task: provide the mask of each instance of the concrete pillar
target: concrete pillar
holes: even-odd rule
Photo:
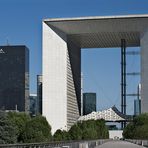
[[[42,113],[43,111],[43,116],[45,116],[52,128],[52,133],[53,133],[58,129],[67,130],[67,79],[66,81],[67,73],[67,48],[66,35],[60,32],[61,35],[63,35],[63,38],[54,30],[45,23],[43,21],[43,99],[42,97],[43,103],[43,108]]]
[[[145,32],[141,34],[140,45],[141,43],[141,111],[142,113],[147,112],[148,112],[148,30],[145,31]]]
[[[59,30],[43,22],[43,88],[43,99],[42,97],[43,103],[43,111],[42,109],[43,114],[47,119],[52,128],[52,133],[54,133],[57,129],[66,130],[70,129],[70,128],[77,120],[79,116],[80,103],[81,95],[80,96],[81,90],[80,92],[81,84],[80,85],[81,77],[81,55],[80,48],[76,45],[70,40],[68,40],[66,34]]]

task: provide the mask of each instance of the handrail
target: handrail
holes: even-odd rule
[[[110,139],[101,139],[97,140],[88,140],[72,141],[57,141],[53,142],[37,143],[31,143],[15,144],[0,144],[0,148],[34,148],[36,147],[41,148],[46,147],[48,146],[49,148],[52,147],[52,148],[56,147],[60,147],[75,148],[83,147],[83,148],[87,147],[89,148],[90,145],[94,145],[95,146],[100,145],[106,142],[110,141]]]
[[[126,141],[139,145],[146,147],[148,147],[148,139],[143,140],[141,139],[125,139]]]

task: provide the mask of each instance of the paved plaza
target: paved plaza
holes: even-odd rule
[[[110,141],[112,142],[103,143],[105,144],[95,147],[98,148],[144,148],[144,147],[137,145],[127,142],[123,141]]]

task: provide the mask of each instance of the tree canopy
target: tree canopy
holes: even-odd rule
[[[30,118],[29,114],[17,112],[8,112],[8,117],[11,122],[16,125],[18,133],[17,136],[17,140],[18,142],[22,142],[23,141],[23,137],[22,136],[25,130],[26,123],[31,120],[31,116]]]
[[[47,142],[51,140],[51,128],[46,119],[46,118],[40,115],[37,116],[32,118],[29,115],[29,114],[17,112],[8,112],[8,113],[0,111],[0,144],[19,143],[26,143],[43,142]]]
[[[27,122],[25,126],[25,130],[23,134],[23,142],[27,143],[40,142],[49,142],[51,139],[51,127],[48,123],[45,117],[44,117],[40,115],[37,116],[33,118],[29,121]]]
[[[64,130],[63,131],[59,129],[54,133],[53,138],[53,140],[56,141],[63,141],[70,140],[71,139],[69,133]]]
[[[38,115],[35,117],[30,117],[30,115],[25,113],[15,112],[11,112],[5,113],[7,112],[0,111],[0,144],[11,143],[29,143],[44,142],[48,142],[53,140],[56,141],[77,140],[82,140],[101,139],[108,138],[108,129],[106,125],[104,120],[91,120],[80,122],[75,123],[70,129],[69,131],[59,130],[56,131],[52,137],[51,132],[51,127],[48,123],[45,117]],[[148,120],[141,118],[138,120],[135,119],[136,124],[141,125],[143,125],[143,119],[145,123]],[[143,126],[142,129],[139,128],[138,130],[143,130],[147,129],[147,126]]]
[[[56,131],[54,135],[54,140],[58,141],[63,140],[64,140],[64,135],[64,134],[68,136],[65,139],[66,140],[86,140],[90,139],[88,140],[95,139],[105,139],[109,137],[108,129],[106,125],[105,126],[105,121],[101,119],[102,120],[91,120],[80,122],[77,123],[72,126],[68,132],[63,131],[59,130]]]
[[[136,116],[133,120],[133,122],[129,123],[125,129],[124,128],[123,134],[124,138],[129,139],[148,139],[148,113],[144,113],[146,114],[140,114],[142,115]]]
[[[8,118],[8,117],[7,113],[3,112],[4,111],[0,111],[0,144],[5,144],[16,143],[17,141],[17,135],[18,131],[17,128],[14,123],[11,122]]]

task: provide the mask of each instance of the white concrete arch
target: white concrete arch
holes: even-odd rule
[[[81,95],[80,90],[81,68],[80,64],[81,55],[80,48],[97,48],[116,47],[120,47],[121,39],[126,39],[126,45],[129,47],[141,46],[141,86],[142,84],[141,92],[142,112],[148,112],[148,47],[148,14],[145,15],[135,15],[117,16],[93,17],[71,18],[47,19],[43,20],[43,114],[47,119],[51,125],[53,133],[58,129],[63,129],[68,130],[74,122],[78,119],[81,101],[80,97]]]

